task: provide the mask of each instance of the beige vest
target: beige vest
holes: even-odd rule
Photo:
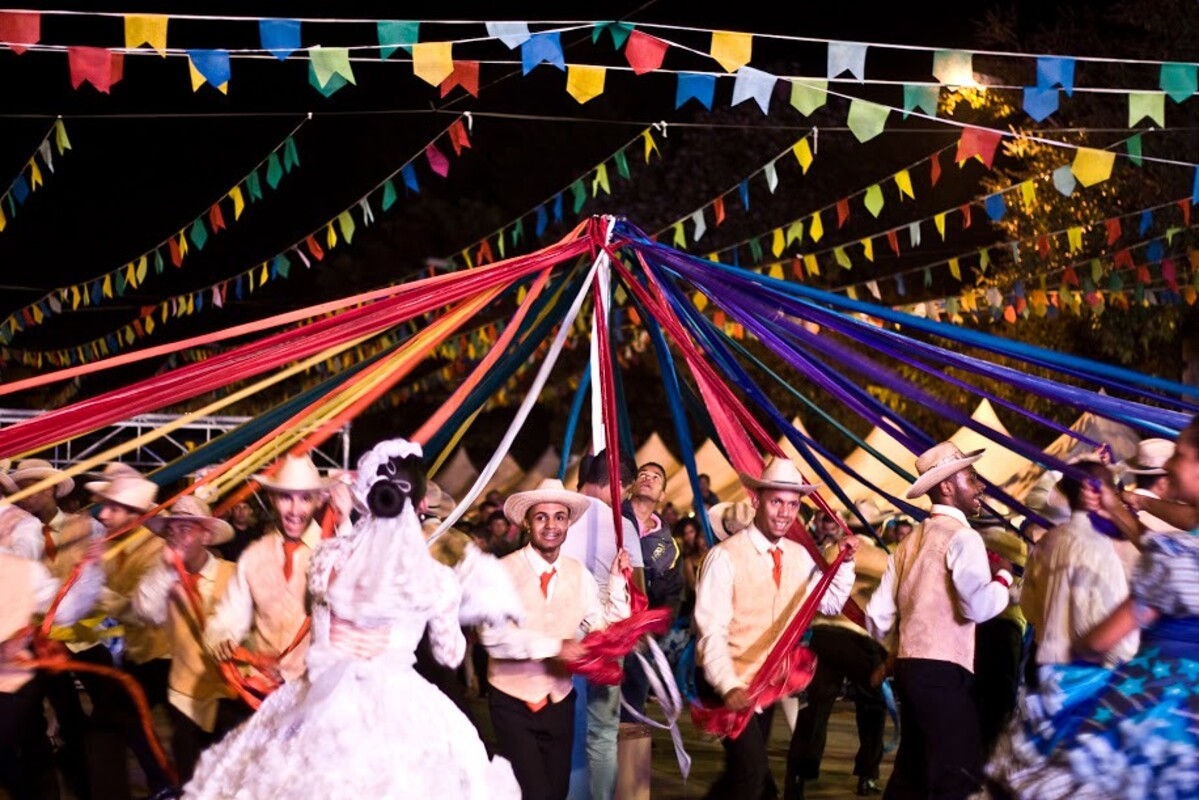
[[[130,545],[121,549],[116,555],[104,562],[107,588],[125,599],[125,608],[119,613],[125,632],[125,658],[131,662],[141,664],[154,659],[170,657],[170,645],[165,628],[142,623],[136,620],[131,613],[126,613],[131,599],[143,577],[154,567],[161,563],[164,540],[143,527],[139,527],[118,541],[133,541]]]
[[[574,638],[586,614],[588,606],[583,580],[584,566],[568,556],[560,556],[554,564],[557,574],[552,595],[548,600],[541,595],[539,575],[535,574],[523,548],[502,558],[499,563],[509,572],[526,613],[522,626],[562,640]],[[487,678],[492,685],[510,696],[532,703],[540,702],[548,696],[553,703],[562,700],[572,690],[571,675],[559,666],[555,660],[514,660],[490,658]]]
[[[181,590],[171,592],[168,604],[167,628],[169,635],[172,661],[168,681],[170,689],[197,700],[208,700],[214,698],[233,697],[234,693],[224,680],[216,663],[202,646],[203,632],[188,603],[184,598]],[[217,569],[211,596],[201,603],[205,620],[211,615],[229,582],[236,572],[236,564],[222,559],[216,559]]]
[[[885,571],[888,559],[888,552],[865,537],[860,535],[858,549],[854,557],[855,578],[850,597],[860,610],[865,610],[873,593],[878,586]],[[817,614],[813,620],[812,625],[828,625],[845,628],[866,636],[870,635],[867,630],[848,617],[844,612],[835,616]],[[839,545],[832,545],[823,549],[822,554],[827,562],[831,563],[837,557]]]
[[[784,552],[780,584],[777,588],[773,579],[773,559],[769,552],[759,553],[749,535],[735,535],[718,544],[730,557],[735,578],[733,586],[733,612],[728,631],[728,651],[738,678],[749,684],[801,605],[808,589],[807,578],[812,562],[800,545],[785,539],[778,541]]]
[[[36,568],[34,562],[5,553],[0,552],[0,640],[6,640],[31,623],[36,610]],[[33,677],[33,670],[17,668],[0,662],[0,692],[15,693]],[[31,655],[27,649],[22,655],[27,656]]]
[[[250,544],[238,560],[246,577],[254,609],[250,635],[250,646],[253,651],[277,656],[291,645],[307,618],[307,576],[312,550],[303,544],[294,551],[290,579],[285,579],[283,573],[283,534],[273,530]],[[280,670],[285,680],[293,680],[305,673],[305,655],[311,639],[310,633],[280,661]]]
[[[57,580],[65,580],[77,563],[82,560],[95,534],[96,521],[88,514],[72,514],[66,516],[64,523],[54,535],[57,545],[56,553],[52,559],[48,554],[43,557],[43,563]]]
[[[902,541],[893,555],[897,584],[897,605],[899,621],[899,658],[931,659],[956,663],[973,674],[975,631],[975,624],[960,616],[957,609],[956,593],[946,561],[949,544],[962,525],[958,520],[948,516],[935,515],[928,518]]]

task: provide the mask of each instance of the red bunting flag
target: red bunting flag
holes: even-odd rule
[[[460,61],[454,60],[453,69],[449,76],[440,85],[440,96],[444,99],[456,86],[460,86],[473,97],[478,97],[480,70],[480,61]]]
[[[842,198],[836,202],[837,226],[839,230],[842,227],[848,218],[849,214],[849,203],[848,198]]]
[[[213,232],[215,232],[226,228],[219,202],[210,207],[209,217],[210,225]]]
[[[714,200],[712,204],[716,226],[722,224],[725,219],[725,208],[723,196],[720,196]]]
[[[897,233],[895,229],[887,231],[887,240],[892,250],[897,257],[900,254],[898,242]]]
[[[1118,217],[1106,220],[1107,244],[1111,247],[1120,237],[1122,232],[1121,223]]]
[[[305,239],[305,243],[310,253],[317,261],[321,261],[324,256],[324,252],[317,241],[314,235],[310,235]]]
[[[992,166],[995,153],[1002,136],[1001,132],[972,127],[965,127],[962,132],[954,161],[960,163],[974,156],[978,156],[988,168]]]
[[[634,29],[629,35],[624,52],[626,59],[632,68],[635,74],[640,75],[659,69],[662,65],[668,46],[667,42]]]
[[[1184,225],[1189,226],[1190,222],[1191,198],[1184,198],[1178,201],[1178,204],[1182,212]]]
[[[40,40],[40,13],[32,12],[2,11],[0,15],[0,40],[7,42],[11,50],[18,55],[23,53],[27,50],[29,45],[37,44]]]
[[[1117,251],[1113,257],[1113,266],[1119,268],[1132,269],[1134,264],[1131,251],[1127,248]]]
[[[448,131],[449,138],[456,155],[460,155],[463,149],[469,149],[471,146],[466,128],[461,119],[452,123]]]
[[[78,89],[84,81],[92,84],[99,92],[108,94],[112,86],[119,82],[123,76],[123,54],[113,52],[104,48],[72,46],[68,48],[70,76],[73,88]]]
[[[939,162],[940,152],[934,153],[930,160],[930,187],[935,187],[938,182],[941,175],[941,167]]]
[[[1042,259],[1047,258],[1050,252],[1050,240],[1047,234],[1042,233],[1037,240],[1037,251]]]

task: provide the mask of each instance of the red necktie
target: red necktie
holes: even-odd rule
[[[197,573],[183,572],[183,579],[187,587],[187,592],[192,596],[199,600],[199,574]]]
[[[45,556],[50,562],[54,562],[57,552],[57,547],[52,536],[53,530],[49,523],[44,523],[42,527]]]
[[[293,563],[294,551],[304,543],[300,540],[291,538],[284,536],[283,541],[283,551],[284,555],[283,568],[283,574],[286,580],[290,580],[293,570]]]
[[[551,568],[549,571],[543,572],[540,576],[540,585],[542,596],[548,598],[548,590],[550,582],[556,573],[555,569]]]
[[[781,586],[782,564],[782,551],[778,546],[771,548],[771,553],[773,560],[773,567],[772,576],[777,589]]]

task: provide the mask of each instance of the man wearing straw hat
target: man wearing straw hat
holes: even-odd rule
[[[893,772],[884,792],[884,798],[966,798],[978,789],[982,779],[978,713],[972,695],[976,624],[995,617],[1009,605],[1012,576],[1003,568],[993,574],[981,536],[968,525],[967,518],[978,513],[984,486],[973,465],[983,454],[982,449],[965,455],[952,442],[942,442],[920,454],[915,463],[918,477],[906,494],[909,500],[928,494],[932,502],[930,516],[897,546],[866,609],[867,629],[888,648],[893,663],[902,734]]]
[[[0,471],[0,552],[6,552],[17,557],[37,561],[42,560],[45,548],[42,525],[38,519],[22,506],[20,501],[14,504],[3,498],[13,495],[18,492],[18,485],[5,473]]]
[[[564,664],[582,657],[587,652],[578,637],[629,615],[629,596],[623,573],[629,557],[623,551],[610,568],[607,592],[603,599],[592,574],[582,563],[561,552],[570,526],[586,513],[590,505],[587,497],[567,490],[558,479],[544,479],[536,490],[514,493],[504,502],[505,515],[526,530],[529,544],[501,559],[525,607],[525,620],[519,625],[481,626],[480,639],[489,651],[489,704],[499,753],[510,760],[525,798],[532,800],[563,800],[569,790],[576,693]]]
[[[124,656],[108,657],[108,664],[123,657],[122,665],[142,686],[150,706],[166,702],[167,677],[170,666],[170,646],[165,632],[159,627],[145,624],[132,612],[132,598],[143,576],[162,560],[163,542],[139,521],[155,507],[158,485],[138,474],[122,474],[108,481],[89,482],[84,485],[99,505],[98,518],[108,535],[119,534],[108,546],[103,557],[106,581],[97,608],[98,616],[119,621],[124,633]],[[175,789],[152,753],[136,710],[124,691],[110,680],[83,680],[95,705],[91,720],[96,742],[89,736],[88,753],[94,797],[125,797],[129,792],[124,748],[116,746],[114,734],[119,734],[134,753],[144,772],[152,796],[169,797]],[[108,648],[94,646],[76,655],[85,660],[107,657]]]
[[[702,695],[713,695],[733,712],[748,709],[753,701],[746,690],[821,575],[820,567],[804,547],[787,537],[799,515],[802,498],[818,488],[804,481],[797,467],[787,458],[774,458],[766,465],[760,478],[742,474],[740,478],[750,493],[755,514],[752,524],[709,549],[700,569],[693,620],[697,630],[697,681]],[[707,797],[756,799],[777,796],[777,787],[767,761],[767,746],[774,706],[759,710],[739,737],[722,739],[725,755],[725,770],[709,790]],[[849,597],[855,574],[852,558],[858,544],[855,536],[846,536],[842,545],[848,555],[819,604],[820,613],[837,614]]]
[[[24,490],[49,479],[55,479],[55,482],[17,501],[17,505],[35,517],[41,526],[38,532],[40,557],[55,578],[64,579],[80,559],[91,541],[103,534],[103,525],[87,514],[69,514],[60,507],[59,501],[71,493],[75,481],[44,459],[26,459],[19,462],[9,476],[18,489]]]
[[[244,718],[242,703],[231,702],[235,695],[222,676],[218,664],[202,645],[202,626],[236,573],[235,563],[216,558],[209,549],[232,539],[233,530],[229,523],[212,516],[205,501],[188,494],[178,499],[168,514],[156,516],[145,524],[166,541],[162,560],[142,578],[133,600],[134,612],[151,625],[166,627],[171,647],[168,699],[172,728],[171,747],[181,783],[188,782],[202,751]]]
[[[237,561],[237,573],[206,625],[205,643],[219,659],[228,660],[245,639],[254,652],[279,658],[278,671],[283,680],[292,680],[303,674],[308,643],[306,602],[308,563],[323,534],[314,516],[328,500],[333,480],[322,476],[310,457],[286,455],[274,475],[257,474],[253,477],[266,492],[277,517],[271,527],[245,549]]]
[[[1153,513],[1156,508],[1159,512],[1164,505],[1168,512],[1172,506],[1191,511],[1188,507],[1169,498],[1171,490],[1166,464],[1175,452],[1174,442],[1161,438],[1146,438],[1138,442],[1136,455],[1127,461],[1124,467],[1124,474],[1133,477],[1135,485],[1131,492],[1125,493],[1125,500],[1137,509],[1136,517],[1146,530],[1160,532],[1179,532],[1183,529],[1176,522],[1164,520]],[[1185,523],[1190,518],[1184,518],[1180,521]]]

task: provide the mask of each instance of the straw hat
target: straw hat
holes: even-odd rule
[[[1028,509],[1043,517],[1053,525],[1063,524],[1069,520],[1072,512],[1066,499],[1057,486],[1062,476],[1061,472],[1054,470],[1046,470],[1024,497],[1024,503]]]
[[[916,460],[915,465],[918,477],[906,493],[906,499],[915,499],[928,493],[932,488],[956,473],[978,461],[985,450],[981,449],[963,454],[953,442],[941,442],[921,454]]]
[[[870,527],[876,527],[880,525],[885,521],[887,517],[873,500],[866,498],[855,502],[854,505],[860,515]],[[851,527],[860,522],[859,517],[851,512],[846,515],[847,522]]]
[[[74,480],[53,466],[49,461],[42,459],[26,459],[19,462],[16,467],[8,474],[11,481],[17,484],[25,480],[40,480],[50,477],[59,476],[59,480],[55,487],[55,496],[60,498],[70,493],[74,487]]]
[[[0,493],[6,495],[10,495],[20,490],[19,488],[6,472],[0,470]]]
[[[1126,472],[1137,475],[1166,475],[1165,463],[1175,454],[1175,444],[1171,440],[1160,438],[1147,438],[1138,442],[1136,454],[1126,462]]]
[[[177,500],[168,513],[159,515],[146,520],[145,526],[157,534],[164,534],[169,523],[173,521],[190,521],[205,527],[211,534],[210,546],[222,544],[231,540],[234,534],[232,526],[225,521],[212,516],[208,504],[192,495],[184,495]]]
[[[739,476],[742,482],[749,488],[756,491],[767,489],[798,492],[802,495],[807,495],[819,488],[820,484],[809,484],[804,481],[798,469],[793,462],[785,458],[773,457],[766,465],[760,478],[756,478],[742,472]]]
[[[135,468],[123,462],[117,461],[113,461],[105,464],[102,470],[96,471],[91,471],[84,473],[84,477],[96,481],[110,481],[116,477],[122,475],[142,477],[142,474]]]
[[[440,520],[446,519],[452,513],[456,506],[455,500],[437,484],[427,480],[425,500],[426,499],[427,514]]]
[[[121,475],[110,481],[89,482],[85,484],[85,489],[103,500],[115,503],[144,512],[154,506],[159,486],[152,481],[135,475]]]
[[[711,528],[717,540],[722,541],[748,527],[753,523],[755,512],[751,504],[746,501],[735,502],[731,501],[724,501],[714,505],[707,510],[707,514]]]
[[[261,472],[252,476],[265,490],[281,492],[313,492],[326,490],[333,484],[333,480],[322,476],[310,456],[293,456],[289,454],[285,456],[278,470],[272,476]]]
[[[528,510],[535,505],[542,503],[555,503],[567,507],[570,513],[570,525],[578,520],[590,506],[590,501],[586,496],[566,489],[561,481],[555,478],[547,478],[540,483],[536,489],[512,494],[506,499],[503,509],[507,518],[515,524],[523,524]]]

